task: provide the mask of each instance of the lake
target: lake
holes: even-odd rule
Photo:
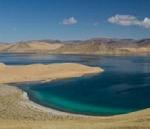
[[[67,112],[78,114],[90,115],[99,116],[107,116],[127,113],[144,109],[150,107],[150,56],[101,56],[67,55],[28,55],[4,54],[0,54],[0,62],[7,64],[19,65],[21,64],[44,63],[44,64],[53,63],[59,63],[70,62],[81,63],[86,65],[95,66],[99,66],[106,70],[102,73],[78,78],[73,78],[61,80],[54,81],[45,83],[40,83],[20,84],[24,90],[28,93],[30,99],[35,102],[42,105],[62,111]]]

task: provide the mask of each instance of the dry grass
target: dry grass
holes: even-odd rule
[[[16,88],[11,86],[1,85],[0,88],[0,129],[150,129],[150,109],[148,109],[141,111],[124,115],[109,117],[101,117],[97,118],[93,117],[86,118],[70,116],[63,116],[61,115],[59,116],[55,114],[42,111],[36,109],[29,105],[22,104],[22,103],[26,103],[22,95],[22,91],[21,91]]]

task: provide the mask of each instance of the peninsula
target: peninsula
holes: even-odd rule
[[[40,64],[22,65],[16,66],[10,65],[6,65],[2,63],[0,65],[0,83],[12,83],[38,81],[49,81],[57,79],[67,78],[74,77],[78,77],[82,76],[86,74],[90,74],[99,73],[103,71],[104,70],[98,67],[94,67],[86,66],[81,64],[73,63],[52,64],[46,64],[48,65]]]

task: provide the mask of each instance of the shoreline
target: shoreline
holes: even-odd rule
[[[26,103],[28,105],[35,109],[41,110],[41,111],[53,114],[53,115],[64,116],[79,117],[84,117],[88,118],[89,117],[93,117],[93,118],[97,116],[91,116],[87,115],[77,114],[73,113],[65,112],[55,109],[41,105],[33,101],[29,98],[28,93],[22,90],[22,95],[22,96]],[[18,90],[20,90],[22,89],[19,89],[17,86]]]
[[[82,118],[93,118],[100,119],[98,118],[103,119],[116,118],[129,116],[133,114],[136,114],[142,112],[146,110],[149,110],[149,108],[143,109],[136,111],[131,112],[123,114],[119,114],[108,116],[99,116],[80,114],[73,113],[61,111],[56,109],[50,108],[52,107],[47,107],[43,105],[37,103],[33,101],[29,98],[28,93],[23,90],[20,88],[16,86],[13,86],[9,85],[7,86],[15,87],[17,90],[22,92],[22,97],[24,101],[22,104],[24,104],[32,108],[33,109],[46,113],[51,113],[49,114],[56,116],[54,115],[58,116],[67,117]]]
[[[57,78],[59,79],[55,78],[47,80],[35,81],[27,81],[23,82],[13,83],[3,84],[11,87],[15,87],[17,90],[22,92],[22,97],[24,101],[25,102],[21,104],[25,104],[30,107],[36,110],[43,111],[41,112],[49,113],[54,115],[67,117],[68,116],[80,118],[82,117],[83,118],[107,118],[118,117],[132,114],[133,113],[139,112],[143,110],[146,110],[144,109],[140,110],[127,113],[123,114],[119,114],[107,116],[103,116],[97,115],[99,116],[92,115],[88,115],[84,114],[76,113],[67,112],[55,109],[50,107],[46,107],[46,106],[40,104],[33,101],[29,98],[28,93],[21,88],[20,87],[22,86],[17,86],[14,84],[20,84],[37,83],[45,83],[55,81],[66,79],[80,77],[92,76],[97,74],[99,73],[88,73],[86,74],[85,72],[85,74],[77,76],[71,77]],[[104,71],[102,68],[100,73]]]
[[[119,115],[105,116],[96,116],[81,114],[68,112],[62,111],[49,107],[47,107],[43,105],[37,103],[33,101],[29,98],[28,93],[21,88],[19,87],[21,86],[17,86],[9,84],[8,85],[8,86],[12,86],[16,88],[18,88],[16,89],[22,92],[22,96],[23,98],[26,102],[26,104],[36,109],[38,109],[44,112],[51,113],[55,115],[62,116],[68,116],[81,118],[80,117],[84,118],[82,117],[87,118],[106,118],[106,117],[108,118],[113,116],[117,116]],[[44,83],[56,81],[61,80],[73,78],[78,78],[76,77],[71,77],[69,78],[54,79],[50,80],[46,81],[48,80],[39,81],[39,83]],[[94,73],[92,74],[85,74],[79,77],[84,77],[96,75],[96,72],[94,75]],[[23,84],[28,83],[38,83],[36,82],[23,82]]]
[[[106,54],[94,53],[57,53],[45,52],[47,53],[41,52],[42,53],[38,52],[40,53],[36,52],[0,52],[0,54],[10,54],[14,55],[12,54],[17,55],[68,55],[83,56],[109,56],[107,57],[112,56],[117,56],[115,57],[120,56],[120,57],[127,56],[150,56],[150,52],[146,53],[132,53],[122,54],[124,53],[116,54],[108,54],[110,53]]]
[[[80,64],[76,63],[56,63],[44,65],[45,64],[38,64],[22,65],[16,66],[10,65],[6,65],[2,63],[0,65],[0,84],[17,87],[15,88],[20,91],[22,91],[22,95],[21,95],[24,101],[25,102],[20,104],[25,104],[28,106],[34,108],[32,109],[37,109],[46,113],[51,113],[55,115],[64,116],[83,117],[90,117],[87,115],[85,115],[70,113],[56,110],[49,107],[46,107],[37,103],[32,101],[28,96],[28,95],[29,94],[22,89],[18,87],[20,86],[16,86],[13,84],[19,84],[39,82],[41,83],[48,82],[65,79],[72,78],[80,77],[85,76],[92,76],[96,74],[102,73],[104,71],[102,68],[98,67],[93,67]],[[30,74],[27,73],[31,72],[30,73]]]
[[[80,77],[85,75],[96,74],[100,73],[104,71],[102,68],[98,67],[93,67],[77,63],[61,63],[43,64],[39,64],[21,65],[17,66],[11,65],[6,65],[2,63],[0,63],[0,83],[3,84],[19,83],[28,82],[35,82],[42,81],[44,82],[59,79],[69,78],[76,77]]]
[[[18,127],[26,129],[32,128],[35,129],[42,129],[40,128],[50,129],[47,127],[52,126],[53,128],[60,129],[67,129],[65,128],[79,129],[81,126],[85,129],[99,129],[100,126],[103,129],[114,127],[112,128],[116,129],[124,127],[128,129],[130,128],[137,129],[136,127],[148,129],[150,126],[149,119],[150,121],[150,108],[138,111],[125,114],[110,116],[93,116],[81,115],[63,112],[44,107],[30,100],[26,92],[17,87],[12,85],[0,84],[0,90],[2,94],[0,94],[1,107],[0,108],[1,113],[0,114],[0,125],[1,125],[0,129],[5,129],[3,128],[9,129],[13,127],[15,127],[12,129],[18,129]],[[74,127],[79,127],[77,128],[72,128]]]

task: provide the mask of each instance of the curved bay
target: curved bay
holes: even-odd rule
[[[23,84],[21,84],[23,89],[28,92],[30,99],[42,105],[63,111],[68,112],[90,115],[102,115],[106,116],[111,115],[126,113],[143,109],[150,107],[150,100],[149,102],[150,95],[150,56],[140,57],[135,56],[123,57],[110,57],[88,56],[75,56],[71,55],[39,56],[38,57],[34,55],[26,57],[25,55],[20,56],[14,55],[8,55],[4,57],[1,54],[0,61],[9,64],[19,64],[42,63],[51,63],[72,62],[76,62],[88,65],[94,66],[98,66],[102,67],[105,71],[101,74],[89,76],[78,78],[74,78],[62,80],[55,81],[47,83]],[[26,84],[26,87],[22,86]]]

